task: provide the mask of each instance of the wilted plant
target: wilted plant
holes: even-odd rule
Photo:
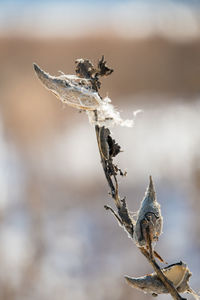
[[[160,259],[163,263],[162,257],[154,250],[155,243],[158,239],[162,231],[163,220],[159,203],[157,201],[153,181],[151,175],[148,187],[135,219],[132,216],[127,206],[126,199],[119,196],[119,188],[117,178],[118,175],[124,176],[125,175],[120,168],[113,163],[113,158],[119,154],[121,148],[112,137],[109,128],[115,125],[127,126],[129,127],[133,125],[133,120],[123,120],[118,112],[113,106],[110,99],[100,97],[99,90],[101,85],[100,81],[100,77],[110,75],[113,71],[106,64],[103,56],[96,68],[93,65],[88,59],[78,59],[76,62],[76,75],[66,75],[62,73],[60,76],[52,76],[45,72],[38,66],[34,63],[34,68],[37,75],[46,88],[58,97],[62,102],[78,109],[86,112],[90,123],[95,126],[97,141],[102,165],[107,182],[110,188],[110,193],[115,203],[117,211],[114,211],[111,207],[106,205],[105,209],[111,211],[119,223],[133,240],[140,251],[147,259],[154,269],[155,273],[136,278],[125,276],[125,278],[130,285],[138,289],[156,296],[157,294],[170,293],[174,299],[184,299],[178,293],[190,293],[197,297],[199,296],[190,288],[188,283],[191,273],[186,264],[179,262],[161,269],[154,258]]]

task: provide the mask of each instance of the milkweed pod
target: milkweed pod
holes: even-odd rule
[[[182,262],[179,262],[162,269],[163,272],[166,277],[171,281],[178,292],[183,293],[187,292],[192,294],[196,297],[199,297],[198,296],[189,286],[188,281],[192,274],[186,264]],[[152,274],[137,278],[133,278],[128,276],[125,276],[125,278],[129,284],[133,287],[143,291],[144,293],[159,294],[168,293],[168,291],[165,287],[162,282],[158,277],[156,273],[152,273]]]
[[[52,76],[46,72],[41,69],[38,65],[34,63],[34,69],[38,77],[45,87],[49,90],[64,103],[65,103],[80,110],[96,110],[101,103],[101,99],[97,92],[92,89],[91,81],[87,79],[79,77],[75,75],[70,75]]]
[[[109,128],[117,125],[129,127],[133,127],[133,120],[123,120],[118,112],[110,102],[112,101],[106,96],[103,100],[99,94],[94,87],[91,79],[75,76],[77,75],[67,75],[63,74],[59,76],[52,76],[46,72],[41,69],[38,65],[34,63],[34,69],[38,77],[44,86],[49,90],[59,99],[64,103],[77,109],[86,111],[89,121],[93,125],[104,126]],[[80,73],[77,69],[77,72],[80,76]],[[107,73],[106,69],[103,70]],[[89,73],[91,71],[88,69]]]
[[[140,208],[137,214],[137,216],[134,234],[134,239],[138,247],[146,246],[147,244],[144,233],[144,229],[149,225],[151,241],[157,241],[158,238],[162,232],[163,220],[161,213],[160,204],[157,202],[156,195],[154,188],[152,177],[150,176],[149,186],[148,187],[143,200],[142,200]]]

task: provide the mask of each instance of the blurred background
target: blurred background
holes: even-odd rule
[[[104,204],[112,205],[101,166],[93,129],[85,114],[62,104],[42,86],[33,71],[32,63],[35,62],[52,75],[58,75],[60,70],[67,74],[74,74],[76,58],[89,58],[96,64],[99,58],[104,54],[109,66],[114,69],[114,73],[102,81],[101,95],[110,97],[124,118],[132,118],[135,110],[142,109],[142,113],[138,114],[133,128],[112,128],[113,135],[124,151],[118,156],[118,165],[129,174],[120,180],[120,194],[126,196],[130,211],[137,212],[148,183],[148,176],[152,174],[164,218],[163,234],[155,248],[169,264],[181,261],[186,262],[193,274],[190,283],[195,290],[200,291],[200,151],[200,1],[103,1],[4,1],[0,0],[0,214],[0,300],[36,299],[49,300],[97,300],[148,299],[152,297],[133,289],[125,283],[124,275],[141,276],[153,270],[110,214],[103,209]],[[172,299],[167,295],[161,295],[158,299]]]

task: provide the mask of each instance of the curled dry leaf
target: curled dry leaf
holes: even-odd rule
[[[100,126],[98,139],[99,149],[102,156],[105,160],[109,160],[110,156],[110,149],[108,141],[108,138],[110,134],[110,130],[109,129],[104,127],[103,125],[101,128]]]
[[[162,270],[164,274],[173,284],[177,291],[181,293],[185,293],[185,292],[193,294],[193,296],[198,297],[198,296],[189,286],[188,281],[192,274],[186,264],[182,262],[179,262],[162,269]],[[135,278],[127,276],[125,276],[125,278],[129,284],[133,287],[143,291],[144,292],[153,294],[154,296],[158,294],[169,293],[168,291],[162,282],[158,277],[156,273],[154,273],[141,277]]]
[[[136,241],[137,246],[141,247],[145,247],[144,246],[148,248],[148,241],[146,235],[146,230],[148,229],[150,240],[152,242],[157,241],[159,236],[162,232],[163,220],[161,213],[160,205],[157,201],[152,179],[150,175],[150,180],[144,199],[143,199],[139,210],[137,214],[137,218],[135,226],[134,237],[135,243]]]
[[[104,59],[104,56],[101,56],[103,57],[99,60],[98,65],[98,70],[96,76],[107,76],[113,73],[113,69],[109,68],[106,64],[107,63]]]
[[[98,142],[100,151],[105,160],[107,160],[116,156],[120,153],[121,146],[120,148],[120,146],[111,136],[110,130],[104,126],[101,126],[99,130]]]

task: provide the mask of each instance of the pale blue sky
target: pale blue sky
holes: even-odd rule
[[[120,36],[124,36],[129,38],[136,37],[146,37],[153,34],[156,34],[174,38],[186,39],[197,38],[200,34],[200,1],[192,0],[165,0],[161,1],[157,0],[135,0],[131,1],[113,0],[83,0],[65,1],[61,0],[57,1],[53,0],[20,0],[10,1],[0,0],[0,35],[13,35],[28,36],[33,35],[42,37],[57,36],[69,36],[76,37],[93,34],[94,31],[103,34],[110,32]]]

